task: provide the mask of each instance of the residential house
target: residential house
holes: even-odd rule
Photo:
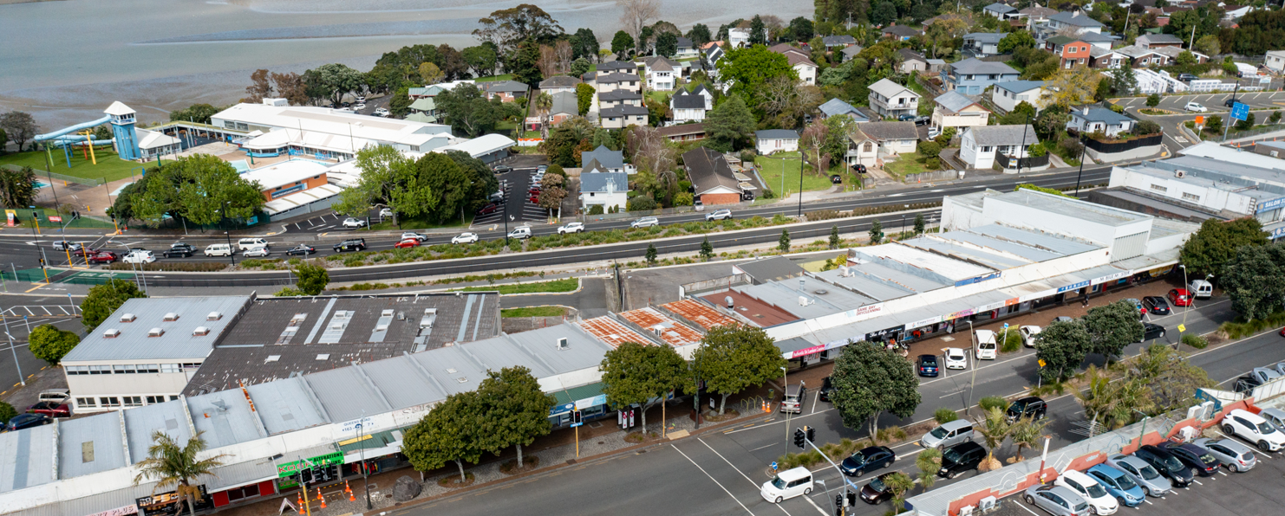
[[[854,45],[843,48],[840,52],[841,56],[841,62],[846,62],[856,57],[864,49],[859,45]]]
[[[1018,80],[1020,73],[1008,65],[998,62],[988,62],[979,60],[975,58],[969,58],[946,66],[941,72],[943,83],[949,89],[960,89],[965,95],[980,95],[986,88],[999,83]]]
[[[1007,35],[1003,33],[971,33],[964,36],[961,51],[962,55],[979,58],[997,55],[999,54],[998,45],[1001,40]]]
[[[776,129],[772,130],[760,130],[755,132],[756,148],[760,155],[768,155],[777,152],[793,152],[798,150],[799,140],[800,137],[798,132],[794,130],[784,129]]]
[[[408,88],[408,96],[413,100],[426,97],[434,97],[441,92],[451,90],[458,86],[465,84],[477,86],[474,80],[458,80],[440,83],[424,87]]]
[[[956,91],[951,91],[934,98],[935,107],[931,118],[931,126],[940,128],[953,127],[971,127],[987,125],[991,112],[976,101]]]
[[[740,203],[748,190],[744,186],[749,185],[749,181],[741,181],[732,169],[723,155],[707,147],[699,147],[682,154],[683,165],[689,180],[692,184],[695,199],[705,206],[732,204]]]
[[[643,106],[643,95],[642,93],[624,89],[618,89],[598,94],[598,99],[597,110],[608,108],[618,107],[623,105],[638,106]]]
[[[983,8],[983,14],[999,19],[1005,20],[1019,16],[1018,10],[1011,6],[999,2],[993,3]]]
[[[646,107],[642,107],[625,105],[610,108],[600,109],[599,114],[599,119],[601,127],[608,129],[622,129],[631,125],[636,125],[640,126],[647,125],[649,112]]]
[[[805,84],[811,85],[815,85],[818,65],[811,60],[808,53],[801,49],[785,43],[781,43],[768,48],[769,50],[786,56],[789,63],[796,72],[800,81]]]
[[[520,82],[507,80],[480,83],[483,92],[488,99],[499,97],[504,102],[512,102],[519,98],[528,96],[529,88],[526,84]]]
[[[419,113],[435,120],[440,115],[435,105],[435,97],[422,97],[413,102],[409,107],[410,113]]]
[[[1091,46],[1089,50],[1090,55],[1089,66],[1098,69],[1110,69],[1118,67],[1125,63],[1131,62],[1127,56],[1113,50],[1105,50],[1096,46]]]
[[[818,106],[819,118],[824,119],[836,116],[847,116],[857,123],[864,123],[869,121],[868,117],[859,110],[839,98],[834,98]]]
[[[835,49],[848,47],[856,44],[855,38],[849,35],[838,35],[834,36],[825,36],[822,38],[824,46],[828,49]]]
[[[657,91],[672,91],[677,79],[681,73],[681,64],[676,61],[660,56],[652,56],[644,59],[645,73],[648,90]]]
[[[1242,5],[1222,4],[1224,11],[1223,19],[1226,21],[1239,20],[1250,12],[1256,9],[1253,5]]]
[[[693,95],[700,95],[704,100],[704,109],[707,111],[712,110],[714,96],[704,84],[697,84],[695,88],[688,92]]]
[[[928,71],[928,63],[925,57],[907,48],[901,48],[898,52],[902,58],[902,62],[900,66],[901,73],[905,74],[909,74],[917,72],[924,72]]]
[[[1020,16],[1026,19],[1026,27],[1029,32],[1034,32],[1034,28],[1038,25],[1046,24],[1050,16],[1057,14],[1058,10],[1036,5],[1018,11]]]
[[[551,107],[548,114],[550,126],[555,126],[567,119],[579,115],[578,104],[578,98],[574,92],[559,91],[551,95],[552,99]]]
[[[1098,33],[1090,32],[1085,32],[1074,36],[1057,35],[1045,38],[1043,48],[1055,54],[1060,54],[1062,45],[1073,42],[1086,43],[1092,46],[1097,47],[1103,50],[1110,50],[1117,39],[1110,36]]]
[[[699,51],[693,43],[692,39],[680,36],[677,39],[677,51],[675,55],[675,59],[688,59],[697,58],[699,55]]]
[[[868,101],[869,106],[879,115],[885,117],[898,117],[902,115],[915,115],[918,111],[920,96],[907,88],[885,78],[869,86]]]
[[[565,92],[574,93],[578,85],[582,82],[579,78],[564,75],[560,75],[547,78],[539,83],[538,87],[541,92],[552,94],[560,92]]]
[[[600,74],[595,77],[593,81],[593,85],[599,95],[608,92],[621,89],[638,93],[642,93],[642,81],[638,75],[618,72],[609,72],[611,73]]]
[[[707,137],[703,123],[689,123],[665,127],[657,129],[657,133],[671,141],[679,142],[701,140]]]
[[[871,122],[857,125],[850,135],[848,149],[845,155],[845,160],[850,167],[860,164],[869,167],[880,166],[885,157],[915,152],[918,140],[918,131],[913,122]]]
[[[596,149],[586,152],[582,152],[581,163],[582,169],[590,169],[590,162],[597,162],[601,171],[606,172],[629,172],[624,165],[622,151],[608,149],[605,145],[600,145]]]
[[[996,84],[991,97],[992,102],[998,107],[1006,112],[1012,112],[1020,103],[1025,102],[1035,107],[1038,111],[1043,109],[1047,104],[1046,94],[1043,81],[1012,81]]]
[[[632,61],[624,60],[615,60],[596,65],[596,74],[619,73],[632,74],[636,75],[638,72],[638,64]]]
[[[602,206],[604,213],[612,208],[625,209],[628,198],[628,175],[622,172],[611,172],[601,171],[601,166],[594,160],[585,167],[580,176],[580,193],[579,198],[582,210],[586,213],[594,206]]]
[[[891,25],[891,26],[884,28],[881,33],[882,37],[894,39],[900,41],[908,41],[922,33],[920,31],[909,26],[899,25]]]
[[[1113,50],[1115,52],[1125,57],[1129,66],[1133,68],[1137,68],[1151,66],[1165,66],[1169,59],[1166,55],[1160,53],[1159,49],[1153,50],[1148,49],[1135,45],[1130,45]]]
[[[1179,46],[1162,46],[1151,49],[1152,51],[1164,56],[1167,58],[1165,64],[1167,66],[1176,64],[1179,55],[1188,51]],[[1209,56],[1198,52],[1191,51],[1191,52],[1197,63],[1205,63],[1209,61]]]
[[[1154,49],[1160,47],[1182,47],[1184,41],[1173,34],[1152,34],[1148,33],[1137,37],[1134,44],[1146,49]]]
[[[1271,51],[1267,51],[1265,55],[1264,66],[1276,73],[1281,73],[1285,72],[1285,50],[1275,50]]]
[[[975,127],[968,130],[961,136],[960,159],[969,167],[975,169],[990,169],[994,167],[998,155],[1001,162],[1001,167],[1007,170],[1016,170],[1018,160],[1029,157],[1028,152],[1031,146],[1040,143],[1032,125],[1006,125]],[[1005,162],[1008,167],[1002,167]]]
[[[1104,25],[1090,17],[1081,10],[1077,9],[1070,12],[1062,12],[1049,16],[1045,25],[1046,30],[1045,33],[1055,34],[1065,29],[1073,31],[1077,34],[1081,34],[1085,32],[1091,32],[1100,33]]]
[[[1060,59],[1060,68],[1069,69],[1075,66],[1089,66],[1091,57],[1090,50],[1091,46],[1087,43],[1077,40],[1073,40],[1060,45],[1056,45],[1055,55],[1058,55]]]
[[[1071,112],[1071,119],[1065,126],[1069,129],[1075,129],[1085,134],[1100,132],[1110,136],[1115,136],[1123,132],[1128,132],[1133,129],[1135,121],[1131,118],[1106,108],[1088,106]]]
[[[690,122],[703,122],[707,111],[705,99],[702,95],[687,92],[680,89],[680,91],[670,99],[670,107],[672,114],[672,124],[675,125]]]
[[[749,45],[750,34],[750,30],[748,27],[744,28],[736,27],[728,29],[728,41],[732,48],[741,48]]]

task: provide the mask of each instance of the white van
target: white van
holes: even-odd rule
[[[243,238],[238,240],[238,247],[241,252],[252,248],[263,247],[268,247],[268,244],[266,240],[262,238]]]
[[[812,473],[805,467],[798,467],[778,473],[773,479],[762,484],[761,493],[764,499],[772,503],[779,503],[784,500],[801,495],[805,496],[811,493],[813,486]]]
[[[233,253],[231,247],[225,243],[221,243],[219,244],[211,244],[204,249],[204,256],[229,256]]]
[[[975,337],[976,341],[975,356],[976,360],[995,360],[997,357],[997,343],[995,333],[990,330],[975,330]]]
[[[1205,280],[1201,279],[1197,279],[1191,281],[1188,287],[1194,297],[1198,299],[1206,299],[1211,298],[1213,289],[1212,284]]]

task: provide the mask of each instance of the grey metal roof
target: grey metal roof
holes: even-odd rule
[[[180,443],[184,443],[193,436],[182,402],[175,400],[169,402],[138,407],[120,412],[125,421],[126,435],[129,441],[130,463],[136,463],[148,458],[148,447],[154,443],[153,434],[159,432]]]
[[[846,288],[877,301],[885,301],[915,294],[916,291],[895,281],[871,273],[862,267],[850,267],[847,277],[842,269],[835,269],[818,273],[818,277],[836,285]]]
[[[646,107],[627,105],[613,107],[600,110],[600,117],[615,117],[635,115],[648,115],[649,111]]]
[[[59,478],[64,479],[77,477],[124,467],[130,465],[123,446],[121,412],[109,412],[90,416],[60,421],[58,425],[58,456]]]
[[[1064,255],[1073,255],[1091,251],[1098,248],[1098,246],[1079,241],[1039,232],[1031,231],[995,224],[973,227],[968,231],[974,233],[1004,241]]]
[[[832,98],[819,106],[817,109],[827,116],[847,115],[852,116],[860,121],[869,120],[866,116],[854,107],[839,98]]]
[[[858,55],[864,48],[859,45],[855,45],[845,47],[841,52],[849,59]]]
[[[680,36],[677,39],[677,48],[681,49],[685,48],[689,48],[693,47],[693,43],[691,39],[686,37]]]
[[[596,68],[599,73],[625,71],[632,73],[636,72],[638,67],[637,64],[631,61],[622,61],[616,60],[598,64]]]
[[[424,398],[444,399],[447,393],[441,388],[427,372],[422,369],[409,354],[398,357],[370,362],[360,366],[395,411],[423,403]]]
[[[332,422],[321,410],[310,388],[301,377],[293,377],[262,384],[253,385],[246,387],[269,434],[275,435],[312,427]]]
[[[277,464],[267,460],[256,459],[254,460],[224,465],[213,470],[214,475],[204,478],[204,483],[208,491],[215,491],[228,488],[246,485],[255,482],[278,478]]]
[[[685,92],[681,92],[671,98],[673,109],[704,109],[705,105],[705,97],[698,94],[690,94]]]
[[[844,45],[852,45],[856,43],[856,41],[854,37],[850,35],[837,35],[833,36],[823,36],[823,45],[828,47]]]
[[[857,133],[878,141],[891,140],[914,140],[918,139],[918,132],[913,122],[880,122],[861,123],[854,134],[853,138],[857,138]]]
[[[565,75],[558,75],[547,78],[539,83],[539,89],[543,90],[548,89],[574,87],[582,82],[579,78]]]
[[[1011,67],[1001,62],[982,61],[975,58],[970,58],[949,65],[958,73],[969,74],[986,74],[1019,75],[1019,72]]]
[[[1043,211],[1054,213],[1075,219],[1116,227],[1152,218],[1146,215],[1115,208],[1099,205],[1085,201],[1026,189],[990,197],[987,202],[1001,202],[1036,207]]]
[[[1014,7],[1001,3],[996,2],[986,6],[983,10],[1002,14],[1018,11]]]
[[[875,300],[859,294],[807,276],[799,277],[749,286],[737,286],[732,289],[766,303],[773,305],[800,318],[809,319],[841,312],[875,302]],[[806,305],[799,299],[806,298]]]
[[[786,257],[779,256],[760,260],[754,260],[738,264],[734,266],[744,272],[759,283],[763,283],[797,277],[803,274],[805,270]]]
[[[1089,108],[1087,114],[1082,110],[1076,110],[1071,113],[1073,117],[1091,122],[1102,122],[1112,124],[1131,121],[1132,119],[1124,115],[1105,108],[1097,107]]]
[[[56,481],[57,473],[54,469],[52,458],[57,451],[55,450],[54,425],[50,424],[13,432],[0,433],[0,492],[6,492]]]
[[[576,94],[572,92],[558,92],[551,95],[552,101],[550,112],[552,114],[566,114],[575,115],[579,114],[578,101]]]
[[[624,89],[615,89],[615,90],[598,94],[599,101],[607,101],[630,100],[642,99],[643,97],[642,93]]]
[[[62,361],[66,364],[74,364],[82,362],[112,360],[199,360],[205,358],[239,313],[250,302],[250,296],[142,298],[128,300],[96,329],[85,337]],[[193,332],[198,326],[210,329],[209,335],[194,336]],[[103,337],[107,329],[120,329],[119,336],[112,338]],[[149,331],[154,328],[163,328],[164,334],[158,337],[149,337]],[[119,321],[124,314],[136,315],[135,321],[123,323]],[[219,320],[211,321],[206,318],[212,311],[223,314]],[[165,314],[173,312],[180,316],[174,321],[164,321]]]
[[[966,108],[977,103],[976,101],[955,90],[952,90],[935,98],[934,102],[940,105],[947,110],[953,113],[957,113]]]
[[[615,72],[613,73],[601,73],[595,78],[595,82],[602,84],[608,83],[629,82],[640,81],[639,76],[633,73],[625,73]]]
[[[756,139],[799,139],[798,131],[786,129],[773,129],[771,130],[760,130],[755,132]]]
[[[869,90],[877,93],[887,98],[892,98],[904,92],[909,92],[917,97],[919,96],[904,86],[885,78],[880,80],[869,86]]]
[[[1043,81],[1020,80],[1022,81],[1009,81],[997,83],[996,87],[1006,90],[1013,93],[1021,93],[1045,86]]]
[[[180,401],[174,401],[168,403],[187,403],[188,412],[191,416],[193,425],[206,441],[210,448],[215,448],[253,440],[269,436],[267,429],[262,427],[259,418],[263,415],[262,408],[256,403],[256,411],[251,411],[249,403],[244,393],[238,389],[232,389],[199,396],[187,397]]]
[[[1049,20],[1058,22],[1078,27],[1088,28],[1103,27],[1104,25],[1088,16],[1081,11],[1073,12],[1062,12],[1049,16]]]
[[[901,37],[912,37],[921,33],[921,31],[905,25],[893,25],[883,29],[882,33],[887,34],[892,34]]]
[[[602,166],[611,169],[619,169],[623,168],[623,156],[621,151],[611,150],[603,145],[601,145],[592,151],[582,153],[581,163],[582,167],[591,161],[596,159]]]
[[[1011,255],[995,250],[980,248],[963,241],[955,239],[951,234],[926,235],[902,241],[904,245],[978,264],[998,270],[1003,270],[1033,263],[1032,261],[1019,256]]]
[[[972,40],[981,43],[997,44],[1007,35],[1003,33],[971,33],[964,36],[962,39],[966,41]]]
[[[364,372],[362,366],[354,367],[337,367],[331,370],[314,373],[303,376],[332,420],[337,422],[358,419],[362,413],[373,414],[389,412],[394,410]]]
[[[582,173],[580,177],[580,192],[609,193],[619,193],[628,191],[628,177],[626,173],[622,172],[596,172],[592,173]]]
[[[991,146],[1020,145],[1024,142],[1028,145],[1038,143],[1038,138],[1032,125],[1008,125],[980,126],[969,129],[969,133],[978,145]]]
[[[482,82],[484,91],[493,92],[525,93],[530,88],[525,84],[520,82],[509,80]]]

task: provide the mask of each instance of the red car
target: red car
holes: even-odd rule
[[[96,253],[89,255],[86,259],[90,264],[111,263],[118,260],[118,255],[111,251],[100,251]]]
[[[406,248],[417,247],[420,245],[420,241],[417,239],[406,239],[401,241],[394,245],[395,248]]]
[[[497,205],[493,203],[487,205],[483,207],[477,211],[477,215],[483,215],[492,213],[497,210]]]
[[[70,417],[71,413],[70,405],[65,404],[61,404],[51,401],[44,401],[31,406],[27,412],[30,413],[44,414],[53,418],[64,417]]]
[[[74,249],[69,252],[74,256],[79,257],[83,257],[87,255],[91,256],[100,252],[100,250],[94,249],[78,248],[80,249]]]
[[[1186,289],[1172,289],[1168,294],[1168,298],[1171,304],[1175,306],[1190,306],[1192,302],[1192,293]]]
[[[539,204],[539,196],[537,195],[533,195],[530,197],[530,201],[535,204]]]

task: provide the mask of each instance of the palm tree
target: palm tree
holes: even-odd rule
[[[1039,445],[1039,441],[1043,436],[1043,431],[1050,421],[1046,418],[1035,420],[1029,417],[1024,417],[1020,421],[1013,425],[1011,434],[1013,442],[1017,447],[1017,454],[1014,462],[1019,462],[1023,460],[1022,455],[1023,448],[1029,448],[1033,449]]]
[[[199,432],[188,440],[187,444],[181,447],[173,438],[159,431],[155,431],[152,436],[154,444],[148,448],[148,457],[137,464],[140,470],[133,482],[135,486],[146,480],[156,480],[157,482],[152,492],[173,487],[177,495],[187,503],[189,514],[194,514],[194,496],[200,494],[200,489],[192,482],[204,476],[214,476],[213,469],[223,464],[224,454],[197,460],[197,456],[206,449],[207,444],[201,437],[203,432]]]
[[[988,455],[986,460],[978,470],[989,471],[997,468],[1001,466],[994,457],[994,450],[1001,445],[1012,432],[1012,425],[1007,421],[1005,413],[1002,408],[994,407],[985,413],[983,418],[974,422],[974,431],[982,435],[986,443]]]
[[[552,96],[545,92],[541,92],[535,99],[534,103],[534,107],[540,114],[542,138],[547,139],[549,135],[548,127],[549,119],[549,112],[552,106]]]
[[[916,458],[916,465],[920,472],[918,478],[926,491],[931,488],[941,467],[941,463],[942,451],[936,448],[923,449]]]
[[[914,480],[904,473],[898,472],[890,475],[882,480],[885,485],[891,492],[893,496],[892,501],[895,512],[900,513],[903,509],[903,505],[906,493],[913,489],[914,485]]]

